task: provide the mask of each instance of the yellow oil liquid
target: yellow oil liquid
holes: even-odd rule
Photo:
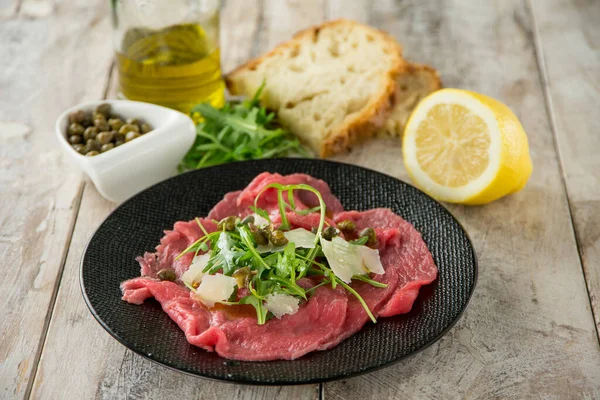
[[[159,30],[152,30],[145,28],[133,28],[126,32],[121,48],[116,55],[119,74],[120,92],[128,99],[153,103],[176,109],[187,114],[195,104],[209,102],[216,107],[221,107],[224,103],[224,86],[220,66],[220,56],[218,47],[210,44],[201,26],[196,24],[182,24],[172,26]]]

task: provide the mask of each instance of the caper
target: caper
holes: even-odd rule
[[[116,143],[116,141],[120,141],[124,142],[125,140],[125,135],[117,132],[115,133],[115,137],[114,139]]]
[[[87,140],[91,139],[95,139],[95,138],[98,133],[98,128],[91,126],[85,129],[83,136],[83,138],[87,143]]]
[[[107,121],[104,119],[96,118],[98,119],[94,119],[94,126],[97,127],[100,132],[108,131],[110,128]]]
[[[141,125],[141,132],[144,134],[149,132],[153,129],[152,128],[149,124],[145,123],[144,123],[142,124]]]
[[[74,150],[81,154],[85,154],[85,150],[86,146],[82,144],[74,144],[72,146]]]
[[[239,269],[235,271],[232,275],[232,277],[236,279],[238,288],[242,288],[247,287],[249,280],[250,276],[253,275],[257,274],[257,271],[253,271],[248,267],[247,266]]]
[[[72,123],[68,128],[68,133],[71,135],[81,135],[84,133],[85,129],[81,124],[77,123]]]
[[[84,121],[86,116],[85,112],[82,110],[78,110],[69,114],[68,121],[69,119],[69,123],[74,123],[83,124]]]
[[[90,114],[86,114],[81,124],[86,128],[92,126],[93,126],[93,119],[91,115]]]
[[[339,229],[342,231],[353,231],[356,229],[356,225],[354,221],[348,220],[343,220],[337,224],[338,229]]]
[[[218,227],[219,230],[231,231],[235,230],[236,223],[236,217],[234,216],[229,216],[225,218],[224,218],[219,222]]]
[[[274,230],[269,237],[271,242],[274,246],[283,246],[287,244],[289,240],[285,237],[284,233],[280,230]]]
[[[117,131],[125,124],[123,120],[119,118],[112,118],[108,120],[108,123],[111,129]]]
[[[83,140],[82,136],[80,135],[70,135],[68,139],[69,143],[74,144],[78,144],[82,142]]]
[[[131,132],[127,132],[127,133],[125,136],[125,142],[128,142],[137,138],[141,136],[140,135],[139,133],[134,131],[129,131]]]
[[[247,225],[255,222],[255,219],[253,215],[248,215],[248,216],[244,218],[241,222],[242,224]]]
[[[101,114],[108,118],[111,109],[111,105],[107,103],[103,103],[105,104],[101,104],[96,107],[95,112],[97,114]]]
[[[163,269],[159,271],[158,270],[157,277],[162,281],[175,281],[177,277],[174,271],[169,269]]]
[[[104,145],[110,142],[114,139],[114,134],[111,132],[100,132],[95,138],[97,142],[101,145]]]
[[[114,143],[105,143],[107,144],[103,144],[100,150],[101,153],[103,153],[112,149],[116,146],[115,145]]]
[[[120,129],[119,128],[119,133],[123,134],[127,134],[129,132],[138,132],[139,134],[139,127],[136,125],[131,124],[127,123],[127,124],[122,125]]]
[[[106,120],[106,116],[104,114],[96,113],[98,112],[93,112],[92,115],[92,120],[100,119],[101,120]]]
[[[99,151],[93,150],[92,151],[88,151],[85,155],[86,156],[95,156],[101,153],[97,152]]]
[[[115,143],[115,147],[119,146],[125,143],[124,142],[123,140],[116,140]]]
[[[86,141],[86,153],[95,150],[99,150],[100,148],[99,144],[93,139],[90,139]]]
[[[138,125],[140,124],[140,122],[138,118],[128,118],[126,121],[127,124]]]
[[[339,235],[339,231],[334,227],[333,226],[329,226],[325,228],[322,233],[322,237],[327,240],[332,240],[335,236]]]
[[[368,239],[367,243],[366,244],[370,246],[375,245],[376,245],[378,241],[377,238],[376,234],[373,228],[369,227],[364,229],[359,233],[359,237],[367,237]]]
[[[255,241],[257,245],[267,245],[268,243],[268,236],[263,229],[259,228],[254,225],[254,223],[249,223],[248,226]]]

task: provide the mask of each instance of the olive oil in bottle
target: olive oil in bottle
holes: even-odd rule
[[[221,74],[219,48],[207,38],[202,27],[197,24],[178,24],[158,30],[138,27],[129,29],[125,34],[120,48],[117,52],[116,57],[118,66],[120,91],[128,99],[154,103],[172,108],[188,113],[193,106],[202,102],[209,102],[216,107],[224,105],[224,85]]]

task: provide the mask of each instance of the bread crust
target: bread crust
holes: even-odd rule
[[[402,57],[402,47],[387,32],[346,19],[338,19],[310,27],[297,33],[289,40],[280,44],[270,51],[239,66],[225,76],[226,85],[231,94],[241,94],[242,89],[236,86],[236,76],[243,71],[256,69],[266,59],[299,45],[300,41],[307,36],[316,38],[322,29],[339,25],[347,25],[359,26],[372,32],[385,42],[385,46],[389,49],[387,53],[393,57],[392,66],[385,72],[383,77],[384,87],[380,94],[373,97],[365,107],[350,120],[345,122],[334,130],[322,141],[318,152],[320,157],[325,157],[348,150],[354,145],[371,137],[383,126],[395,103],[396,85],[396,78],[406,67],[406,63]]]

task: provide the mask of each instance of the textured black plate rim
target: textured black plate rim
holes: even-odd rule
[[[271,382],[250,380],[224,376],[208,376],[182,370],[169,364],[153,358],[145,353],[133,349],[131,345],[121,338],[102,320],[93,307],[87,295],[83,279],[83,263],[89,245],[97,232],[104,223],[117,209],[133,200],[141,193],[145,192],[162,183],[163,181],[147,188],[118,205],[114,210],[110,212],[96,228],[85,245],[80,262],[79,275],[79,282],[83,297],[87,307],[98,323],[115,339],[129,350],[150,361],[177,372],[208,380],[236,384],[242,384],[258,386],[284,386],[317,384],[350,378],[369,373],[388,367],[413,356],[430,347],[448,333],[462,317],[471,302],[477,284],[479,271],[478,262],[472,241],[466,230],[460,222],[444,205],[413,185],[387,174],[368,168],[352,164],[329,160],[302,158],[294,158],[301,160],[337,166],[345,166],[362,169],[372,173],[391,178],[409,186],[420,192],[428,198],[442,207],[452,218],[461,229],[468,241],[473,257],[474,278],[473,285],[463,308],[453,321],[438,335],[412,353],[381,364],[368,367],[358,371],[342,374],[336,374],[325,378],[309,379],[295,382],[275,380]],[[202,169],[202,171],[208,171],[222,167],[222,164]],[[254,162],[256,160],[231,162],[238,165]],[[184,173],[187,174],[195,173],[199,170],[194,170]],[[179,175],[165,180],[176,178]]]

